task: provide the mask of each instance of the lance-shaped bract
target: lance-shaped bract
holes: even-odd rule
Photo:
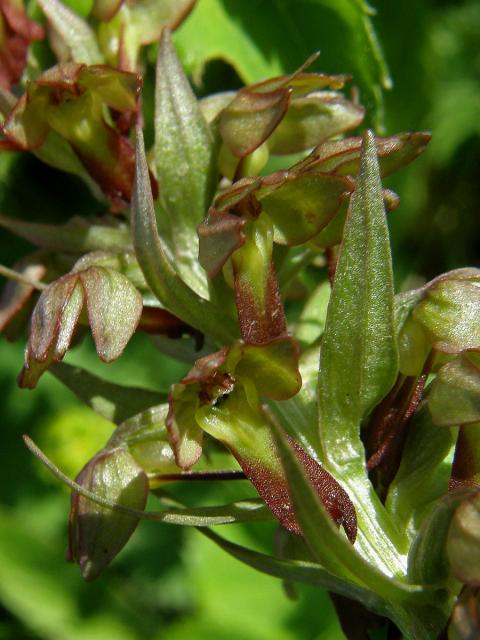
[[[384,571],[404,571],[403,560],[399,551],[402,535],[396,531],[376,494],[367,474],[364,445],[360,438],[360,427],[362,422],[393,385],[398,372],[393,309],[393,279],[390,250],[374,136],[370,131],[364,135],[361,166],[345,227],[320,353],[320,365],[318,387],[321,458],[327,469],[341,477],[351,496],[358,496],[359,540],[363,553],[373,559],[381,548]]]
[[[90,266],[82,270],[72,272],[56,280],[47,287],[40,297],[32,316],[29,340],[25,352],[25,364],[19,378],[19,386],[34,388],[40,376],[52,363],[62,360],[69,347],[83,307],[86,303],[88,318],[98,355],[104,362],[109,362],[119,357],[134,331],[139,321],[142,309],[142,299],[140,294],[126,277],[117,271],[106,266]]]
[[[27,91],[17,103],[3,125],[3,133],[15,148],[33,150],[42,146],[51,130],[63,137],[70,145],[90,175],[99,185],[110,200],[114,209],[123,209],[131,197],[134,173],[134,150],[130,140],[107,122],[104,112],[106,106],[116,112],[132,111],[136,109],[142,79],[138,75],[120,71],[101,65],[87,67],[81,64],[67,63],[52,68],[27,85]]]
[[[203,219],[212,200],[217,185],[216,148],[214,137],[201,112],[194,93],[178,59],[168,30],[164,30],[161,38],[157,63],[155,102],[155,134],[154,155],[155,175],[158,180],[161,199],[156,203],[159,231],[168,244],[179,273],[185,281],[201,295],[208,295],[205,273],[198,264],[198,239],[196,228]]]

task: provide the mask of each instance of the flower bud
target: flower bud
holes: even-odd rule
[[[122,549],[134,531],[139,521],[134,515],[124,514],[100,505],[74,492],[71,501],[68,560],[79,564],[83,579],[94,580]],[[128,451],[120,448],[109,451],[102,451],[86,464],[76,479],[77,483],[87,490],[108,501],[136,510],[144,510],[149,488],[148,480],[144,472],[136,463]]]

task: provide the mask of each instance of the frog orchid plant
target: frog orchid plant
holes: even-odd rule
[[[74,218],[56,227],[0,216],[0,225],[38,247],[3,274],[11,276],[1,299],[0,326],[9,338],[17,337],[31,318],[20,387],[34,388],[46,369],[112,424],[112,437],[72,481],[25,436],[25,443],[51,471],[72,489],[69,554],[87,581],[96,578],[122,549],[142,519],[195,527],[225,551],[254,568],[292,583],[305,581],[332,593],[346,634],[353,638],[352,615],[342,615],[347,599],[372,615],[354,615],[356,627],[389,623],[413,640],[435,639],[447,631],[451,639],[476,637],[479,632],[480,540],[480,270],[466,268],[443,274],[420,288],[395,295],[386,213],[398,206],[397,195],[382,187],[381,179],[408,164],[426,149],[428,133],[403,133],[381,139],[368,130],[360,137],[347,136],[363,122],[364,108],[340,92],[348,78],[306,71],[314,58],[291,74],[197,101],[176,55],[166,25],[174,26],[193,3],[156,3],[171,9],[142,29],[148,3],[94,2],[96,30],[56,0],[39,0],[60,63],[29,80],[19,100],[3,89],[0,104],[4,117],[1,148],[30,150],[46,163],[80,176],[106,207],[103,218]],[[113,384],[62,361],[69,347],[87,333],[89,326],[99,358],[107,363],[119,357],[135,331],[148,331],[156,348],[192,367],[167,394]],[[239,478],[251,482],[259,497],[213,507],[185,506],[168,495],[168,483]],[[159,36],[153,149],[145,154],[140,103],[139,47]],[[234,544],[214,531],[213,526],[252,521],[278,521],[275,552],[268,555]],[[302,293],[302,309],[293,322],[285,311],[296,282]],[[281,170],[269,171],[270,158],[297,153],[296,163]],[[220,448],[232,459],[227,469],[218,468],[208,452]],[[159,499],[161,510],[144,510],[150,492]]]

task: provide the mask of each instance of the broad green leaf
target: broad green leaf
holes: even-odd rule
[[[286,73],[299,66],[312,52],[322,48],[321,67],[330,72],[348,71],[353,74],[355,83],[359,86],[365,103],[370,104],[377,115],[377,123],[381,118],[381,91],[391,85],[378,42],[374,33],[370,16],[371,10],[360,0],[301,0],[293,5],[286,0],[278,0],[274,3],[263,4],[257,0],[245,0],[240,4],[235,0],[202,0],[197,5],[189,18],[174,35],[181,56],[188,72],[200,77],[204,66],[209,60],[221,58],[231,64],[246,83],[257,82],[265,78]]]
[[[397,354],[393,308],[393,280],[389,241],[373,134],[367,133],[364,138],[361,166],[346,222],[320,353],[320,366],[318,386],[321,458],[327,468],[344,484],[358,510],[359,528],[359,544],[362,555],[387,572],[404,573],[406,569],[402,548],[405,543],[403,535],[394,528],[371,484],[366,470],[364,446],[360,438],[360,425],[391,388],[397,375]]]
[[[480,370],[464,355],[457,358],[441,367],[430,387],[428,397],[428,408],[431,414],[434,424],[441,426],[456,426],[473,423],[480,422]]]
[[[74,493],[72,499],[70,516],[69,553],[68,559],[79,564],[82,576],[86,580],[94,580],[106,568],[125,545],[138,525],[139,519],[98,505],[84,497]],[[149,487],[146,475],[136,463],[127,450],[116,449],[112,451],[101,451],[83,468],[76,480],[83,487],[109,501],[133,509],[142,511],[146,504]]]
[[[104,62],[98,47],[94,32],[85,20],[71,9],[59,0],[38,0],[39,5],[54,29],[68,48],[73,61],[90,65]]]
[[[452,461],[458,429],[440,428],[433,425],[428,410],[424,408],[414,418],[404,447],[402,459],[398,472],[390,486],[386,502],[387,509],[409,537],[413,538],[435,502],[447,493]]]
[[[480,495],[478,490],[465,498],[456,509],[448,534],[447,550],[452,572],[458,580],[470,586],[480,587]]]
[[[172,254],[179,273],[188,284],[193,287],[204,296],[207,290],[205,275],[198,265],[198,239],[196,228],[203,220],[215,192],[217,177],[215,141],[174,50],[168,30],[163,30],[157,64],[155,122],[155,166],[161,195],[165,206],[157,215],[160,228],[171,234]]]
[[[50,372],[67,387],[83,402],[89,406],[97,413],[116,424],[120,424],[141,411],[165,401],[165,395],[160,393],[140,388],[132,388],[108,382],[83,369],[64,363],[57,363],[50,368]]]
[[[219,318],[218,309],[207,300],[201,297],[181,279],[170,259],[168,250],[158,232],[142,133],[137,130],[136,171],[134,193],[132,204],[132,219],[134,243],[139,264],[152,291],[164,306],[168,310],[188,324],[223,344],[229,344],[238,334],[235,323],[227,318]]]
[[[131,246],[131,236],[129,228],[124,225],[92,224],[89,220],[81,218],[75,218],[63,225],[53,225],[33,223],[0,215],[0,226],[25,239],[37,246],[55,251],[82,253],[89,251],[121,251]]]

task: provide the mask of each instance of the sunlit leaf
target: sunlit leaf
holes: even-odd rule
[[[151,289],[165,307],[188,324],[205,333],[222,344],[228,344],[237,333],[234,323],[225,318],[217,319],[217,310],[211,303],[198,295],[180,278],[171,261],[166,247],[158,232],[148,170],[145,155],[142,132],[137,131],[136,172],[134,195],[132,205],[132,216],[134,243],[139,264]]]
[[[85,20],[71,9],[59,0],[39,0],[38,4],[55,30],[61,38],[70,51],[71,59],[75,62],[92,65],[103,62],[103,59],[98,47],[94,32]]]
[[[205,216],[215,191],[217,175],[214,138],[204,118],[184,72],[178,60],[168,30],[163,30],[157,65],[155,121],[155,166],[161,194],[165,206],[157,215],[160,229],[169,231],[167,237],[171,238],[172,252],[179,274],[202,295],[206,293],[205,275],[198,267],[198,238],[196,229]]]
[[[382,547],[382,562],[387,562],[398,571],[404,565],[397,545],[401,545],[402,534],[396,531],[373,489],[366,471],[364,446],[360,438],[360,424],[390,389],[396,379],[398,358],[394,335],[393,296],[393,280],[389,241],[382,195],[382,191],[373,135],[368,132],[364,138],[361,166],[346,222],[320,353],[319,406],[321,457],[327,468],[343,481],[358,509],[359,529],[366,537],[358,536],[362,551],[373,558]]]

